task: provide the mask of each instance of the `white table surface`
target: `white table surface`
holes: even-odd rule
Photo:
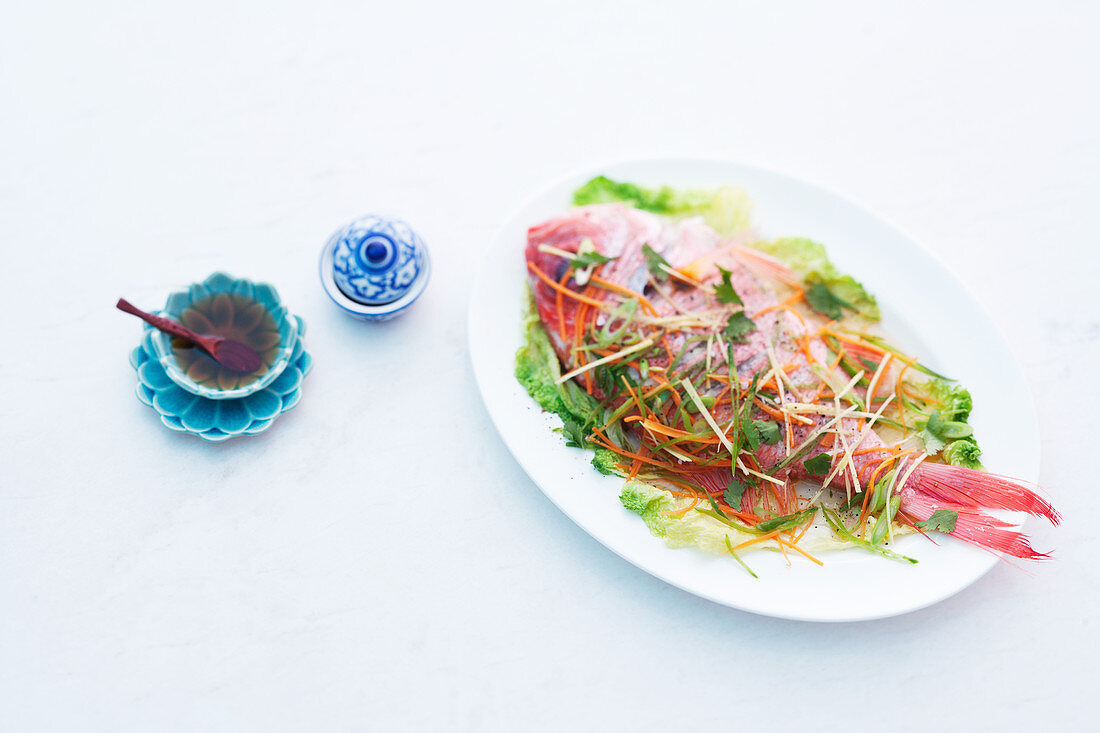
[[[873,723],[885,730],[1068,730],[1095,713],[1098,581],[1095,384],[1100,348],[1099,286],[1100,114],[1097,97],[1099,15],[1093,5],[827,4],[583,3],[436,4],[28,3],[6,8],[0,27],[0,332],[7,349],[0,361],[0,723],[2,731],[581,730],[848,730]],[[480,403],[466,355],[464,313],[478,254],[504,215],[549,179],[604,160],[683,154],[736,159],[808,178],[866,203],[916,236],[967,282],[1003,330],[1031,382],[1042,428],[1043,482],[1067,519],[1059,529],[1032,522],[1036,546],[1056,549],[1057,560],[1020,569],[1003,563],[967,591],[924,611],[868,624],[816,625],[759,618],[702,601],[643,574],[590,539],[549,503],[508,455]],[[309,325],[307,341],[316,361],[301,404],[262,436],[213,445],[167,431],[133,395],[135,377],[126,359],[140,326],[112,308],[119,295],[152,308],[173,288],[220,269],[272,282]],[[421,301],[400,321],[373,327],[347,319],[323,295],[315,262],[326,236],[346,220],[372,210],[405,216],[431,244],[435,276]]]

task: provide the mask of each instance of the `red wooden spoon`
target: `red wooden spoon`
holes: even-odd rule
[[[160,330],[191,342],[228,370],[239,373],[252,373],[261,367],[262,360],[258,352],[245,344],[219,336],[205,336],[198,334],[171,320],[142,311],[124,299],[120,299],[115,306],[120,310],[138,317]]]

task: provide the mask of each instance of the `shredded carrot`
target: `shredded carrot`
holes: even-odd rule
[[[529,269],[533,272],[546,284],[558,292],[579,301],[600,309],[604,308],[604,304],[600,301],[581,295],[562,285],[560,285],[548,276],[532,262],[528,262]]]
[[[786,553],[785,544],[781,538],[777,535],[774,539],[780,552],[782,555],[787,566],[790,567],[791,565],[790,560]]]
[[[876,487],[876,482],[879,475],[886,466],[890,465],[897,460],[898,456],[887,456],[876,468],[871,474],[870,478],[866,485],[865,495],[862,504],[860,516],[860,525],[864,524],[867,516],[869,501]]]
[[[657,315],[657,311],[652,305],[649,300],[642,295],[625,287],[616,284],[593,274],[588,278],[592,281],[624,296],[637,299],[644,309],[648,311],[651,315]]]
[[[903,383],[901,386],[901,391],[907,396],[915,398],[938,405],[943,405],[941,401],[911,389],[910,389],[908,385]]]
[[[786,515],[788,512],[785,494],[781,495],[777,487],[769,481],[766,485],[771,492],[776,502],[780,515]]]
[[[795,545],[786,543],[778,537],[776,537],[776,541],[780,544],[781,548],[785,544],[793,550],[800,553],[808,559],[822,567],[824,563],[808,553]]]
[[[631,468],[628,476],[628,480],[635,478],[643,465],[641,461],[635,458],[632,462]],[[645,451],[648,455],[648,450],[643,446],[639,450]]]
[[[698,491],[679,491],[666,487],[662,487],[663,490],[675,496],[689,498],[698,498]],[[670,481],[667,479],[662,477],[661,481]]]
[[[718,505],[724,514],[741,519],[747,523],[754,525],[760,522],[761,518],[752,513],[746,513],[725,505]]]
[[[643,395],[643,399],[648,400],[654,396],[667,389],[670,389],[670,385],[666,382],[664,382]],[[655,374],[653,379],[656,381],[660,381]]]
[[[573,341],[575,349],[579,349],[583,339],[583,333],[586,321],[588,305],[583,303],[578,307],[574,317],[574,324]]]
[[[672,484],[681,488],[687,489],[691,492],[689,496],[697,497],[702,489],[675,479],[671,478],[663,478],[662,480]],[[665,489],[671,491],[671,489]],[[677,493],[676,491],[671,493]]]
[[[669,388],[671,395],[676,407],[681,407],[681,399],[679,394],[677,390],[671,387],[671,385],[663,375],[660,380],[664,385]]]
[[[774,418],[783,419],[783,415],[787,414],[779,411],[770,405],[762,403],[759,399],[751,402]]]
[[[792,545],[797,544],[806,533],[813,524],[814,520],[814,517],[813,516],[792,540]]]
[[[902,391],[903,382],[902,381],[905,373],[910,368],[911,364],[907,363],[899,372],[895,382],[895,393]],[[908,428],[905,417],[905,409],[899,409],[899,420],[904,428]]]
[[[638,407],[640,415],[644,418],[646,414],[644,403],[639,398],[632,388],[624,375],[622,380],[628,392],[635,402]]]
[[[668,463],[658,461],[621,448],[608,439],[601,430],[597,428],[593,428],[593,433],[596,438],[594,442],[622,456],[639,460],[647,464],[656,466],[676,472],[683,473],[686,469],[681,469]],[[717,466],[723,463],[719,461],[712,464]],[[730,461],[725,461],[726,465],[729,465]]]
[[[578,308],[578,312],[575,316],[574,342],[578,355],[579,366],[583,366],[588,361],[583,356],[584,352],[579,351],[580,346],[587,324],[590,307],[586,303],[582,303]],[[591,369],[583,374],[586,393],[593,394],[593,377]],[[589,294],[592,290],[592,286],[586,286],[582,297],[588,298]]]
[[[667,516],[681,517],[698,505],[700,499],[696,497],[693,500],[691,504],[684,507],[682,509],[663,512],[660,513]]]
[[[813,354],[810,347],[810,342],[808,336],[804,335],[799,342],[801,352],[804,354],[808,366],[814,364],[818,364],[820,363]]]
[[[763,309],[752,316],[753,320],[766,313],[776,309],[785,308],[801,300],[805,293],[800,289],[785,300]]]
[[[799,321],[803,327],[803,331],[807,331],[807,326],[801,314],[796,310],[788,305],[783,305],[780,309],[788,312],[794,315]]]
[[[670,427],[660,423],[654,423],[644,419],[641,424],[647,429],[665,436],[674,438],[685,437],[698,437],[701,439],[695,442],[712,442],[716,444],[719,442],[717,438],[708,438],[700,436],[694,436],[694,434],[686,431]]]
[[[776,530],[735,545],[732,549],[736,550],[741,548],[747,546],[768,540],[779,535],[780,532],[785,530]]]
[[[836,369],[846,354],[846,353],[842,348],[836,358],[829,366],[829,370],[832,371]]]
[[[665,463],[646,458],[636,453],[631,452],[618,447],[608,439],[603,434],[599,429],[594,428],[592,441],[599,445],[616,453],[621,456],[641,461],[644,463],[660,467],[666,467]]]
[[[566,336],[564,315],[563,302],[564,300],[562,292],[560,290],[555,294],[556,312],[558,320],[558,332],[559,336],[564,343]],[[565,283],[571,275],[571,270],[567,269],[559,281],[559,285],[564,289]]]

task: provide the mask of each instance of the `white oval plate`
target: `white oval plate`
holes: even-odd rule
[[[648,185],[699,186],[731,184],[744,186],[755,203],[753,220],[763,237],[805,236],[823,243],[839,270],[852,274],[879,298],[885,329],[911,354],[969,388],[976,404],[971,421],[984,452],[983,460],[988,469],[1032,482],[1038,479],[1038,430],[1024,378],[994,324],[959,281],[915,241],[864,208],[809,183],[758,168],[710,160],[670,159],[625,162],[576,174],[552,184],[508,218],[484,256],[469,308],[470,353],[479,388],[491,417],[512,454],[538,486],[565,514],[606,547],[650,574],[694,594],[742,610],[783,618],[820,621],[850,621],[887,617],[922,608],[956,594],[987,572],[998,560],[997,556],[945,536],[937,545],[918,535],[899,539],[896,551],[920,559],[917,565],[895,562],[856,549],[823,553],[824,568],[794,556],[789,567],[777,553],[759,552],[744,556],[760,579],[753,579],[729,557],[712,556],[693,549],[671,549],[651,534],[639,517],[623,509],[618,499],[623,480],[601,475],[590,466],[591,452],[566,447],[561,436],[551,431],[561,421],[540,411],[513,377],[514,356],[521,343],[521,319],[527,283],[524,252],[527,228],[570,208],[572,191],[596,174]]]

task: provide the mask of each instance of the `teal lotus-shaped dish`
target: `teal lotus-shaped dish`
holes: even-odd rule
[[[273,286],[219,272],[170,295],[159,314],[178,322],[199,333],[214,333],[213,320],[231,329],[232,337],[247,342],[261,354],[266,370],[257,378],[225,373],[217,375],[212,361],[204,357],[192,358],[174,350],[171,335],[147,327],[147,335],[151,334],[151,353],[171,381],[187,392],[212,400],[236,400],[263,391],[276,380],[291,362],[298,337],[299,320],[290,315]]]
[[[312,358],[305,348],[301,337],[305,331],[305,322],[295,316],[289,316],[294,320],[295,336],[286,365],[276,377],[263,387],[242,398],[232,399],[210,399],[185,390],[169,377],[155,353],[154,342],[156,331],[145,331],[141,344],[132,351],[130,360],[138,375],[137,395],[139,400],[154,409],[160,416],[162,423],[171,430],[193,434],[207,441],[220,442],[239,435],[255,435],[268,429],[279,415],[294,407],[301,398],[301,383],[312,367]]]

